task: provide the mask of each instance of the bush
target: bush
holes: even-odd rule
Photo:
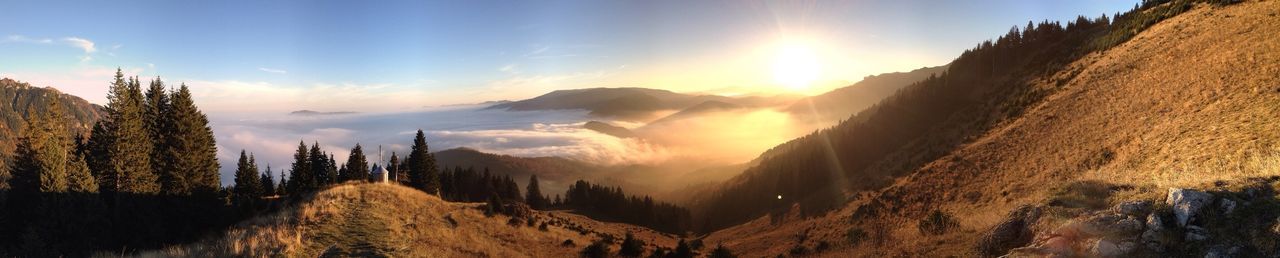
[[[809,249],[802,244],[797,244],[790,249],[789,252],[792,256],[798,256],[805,255],[809,253]]]
[[[640,240],[636,239],[632,233],[628,232],[625,236],[621,244],[618,254],[625,257],[638,257],[643,254],[644,250],[644,242]]]
[[[825,241],[819,241],[819,242],[815,247],[815,251],[818,252],[824,252],[830,249],[831,247],[829,243]]]
[[[651,258],[665,258],[669,256],[670,254],[670,250],[666,248],[658,247],[656,247],[650,254],[648,257]]]
[[[939,210],[935,210],[919,221],[918,228],[921,233],[929,235],[940,235],[946,233],[959,226],[958,222],[949,214],[946,213]]]
[[[582,257],[593,258],[602,258],[609,257],[610,250],[609,249],[609,243],[602,241],[596,241],[584,248],[580,253]]]
[[[738,257],[729,250],[730,249],[725,248],[722,244],[718,244],[716,248],[712,250],[708,257],[713,258],[735,258]]]
[[[852,245],[857,245],[868,237],[868,233],[864,230],[860,228],[850,228],[845,232],[845,236],[848,242]]]

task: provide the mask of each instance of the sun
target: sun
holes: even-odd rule
[[[775,82],[793,91],[800,91],[809,89],[821,74],[821,66],[817,56],[814,50],[809,44],[805,44],[801,42],[788,42],[780,44],[777,48],[773,62],[773,73]]]

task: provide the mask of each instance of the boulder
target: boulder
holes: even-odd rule
[[[1148,231],[1164,231],[1165,227],[1164,219],[1158,214],[1152,214],[1148,215],[1145,222],[1145,225]]]
[[[1166,201],[1167,205],[1171,206],[1176,217],[1177,226],[1185,227],[1197,213],[1212,201],[1213,196],[1208,193],[1191,189],[1174,188],[1170,188]]]
[[[1151,210],[1152,206],[1152,202],[1148,200],[1139,200],[1137,201],[1132,201],[1121,203],[1112,208],[1113,211],[1120,214],[1137,217],[1142,217],[1147,215]]]
[[[1003,254],[1014,248],[1024,246],[1028,244],[1033,240],[1034,234],[1030,228],[1039,218],[1041,212],[1039,207],[1024,205],[1015,209],[1005,216],[1002,220],[980,236],[975,247],[976,251],[980,254],[987,256],[994,256]]]
[[[1096,237],[1101,236],[1109,237],[1118,236],[1132,236],[1141,233],[1144,228],[1144,222],[1135,218],[1119,214],[1109,213],[1104,212],[1092,215],[1082,220],[1079,228],[1080,232],[1087,236],[1092,236]]]
[[[1192,225],[1186,227],[1186,232],[1184,240],[1190,242],[1195,242],[1207,240],[1209,236],[1208,232],[1203,228],[1197,226]]]
[[[1094,243],[1090,249],[1093,255],[1100,257],[1118,257],[1126,254],[1121,252],[1120,247],[1116,244],[1104,239],[1100,239]]]
[[[1230,199],[1224,198],[1223,198],[1219,200],[1219,211],[1223,214],[1229,214],[1233,212],[1237,206],[1236,202]]]

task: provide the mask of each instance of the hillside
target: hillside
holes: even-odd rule
[[[632,138],[637,137],[634,132],[624,127],[612,125],[608,123],[604,122],[596,121],[589,121],[584,123],[582,127],[586,129],[605,134],[620,138]]]
[[[526,184],[530,175],[537,175],[541,181],[544,188],[558,193],[567,189],[569,184],[577,180],[599,172],[602,168],[595,165],[559,157],[519,157],[487,153],[468,148],[456,148],[433,153],[439,165],[448,168],[460,166],[481,169],[487,169],[498,175],[509,175],[522,185]]]
[[[783,110],[810,120],[823,121],[836,121],[847,119],[852,115],[871,106],[901,89],[914,83],[925,79],[932,75],[938,75],[947,70],[947,65],[942,66],[926,67],[906,72],[897,72],[868,76],[854,84],[836,89],[822,94],[801,99]]]
[[[672,122],[685,119],[696,118],[709,113],[740,110],[745,108],[744,106],[720,101],[707,101],[690,107],[683,109],[678,112],[660,118],[651,122],[646,125],[654,125]]]
[[[585,245],[603,238],[619,239],[629,231],[647,243],[645,250],[661,247],[672,248],[677,241],[671,236],[631,225],[593,221],[582,216],[558,211],[534,211],[528,216],[535,222],[500,214],[486,216],[481,203],[450,203],[414,189],[396,185],[358,183],[339,185],[322,191],[278,212],[243,222],[219,236],[197,243],[141,254],[141,256],[196,257],[256,257],[269,256],[302,257],[330,256],[395,257],[433,256],[446,257],[566,257],[575,256]],[[616,239],[610,250],[618,250]],[[540,229],[542,223],[549,224],[544,231]]]
[[[1112,250],[1100,243],[1132,243],[1129,236],[1093,236],[1097,230],[1085,226],[1132,201],[1156,203],[1151,216],[1138,217],[1141,237],[1137,247],[1124,248],[1133,255],[1236,253],[1241,256],[1275,254],[1275,202],[1273,193],[1280,142],[1280,51],[1280,2],[1251,1],[1225,6],[1174,1],[1152,2],[1133,13],[1115,17],[1115,28],[1094,36],[1085,44],[1058,44],[1045,51],[1112,42],[1120,44],[1071,59],[1062,66],[1042,70],[1026,69],[996,82],[1017,94],[1003,95],[1001,89],[974,87],[958,91],[916,87],[903,90],[946,96],[964,96],[973,104],[954,104],[962,109],[940,119],[925,133],[909,136],[884,156],[870,156],[840,148],[847,135],[833,134],[815,137],[837,146],[833,154],[823,154],[820,143],[791,143],[779,157],[794,159],[799,155],[833,155],[841,157],[847,185],[843,197],[852,200],[828,213],[812,212],[810,203],[782,202],[767,215],[711,234],[706,241],[724,241],[731,249],[766,255],[823,249],[826,255],[881,256],[998,256],[1016,247],[1031,256],[1067,253],[1089,256]],[[1211,199],[1213,207],[1242,205],[1246,211],[1228,215],[1232,209],[1206,209],[1192,227],[1172,229],[1173,240],[1149,240],[1141,228],[1156,229],[1169,224],[1160,222],[1175,201],[1172,186],[1207,190],[1224,199]],[[932,102],[900,93],[871,112],[881,113],[892,104],[896,110]],[[973,64],[964,54],[947,69],[952,86],[963,83],[957,77]],[[746,185],[753,178],[775,176],[757,167],[735,181]],[[1010,244],[996,248],[986,239],[1007,239]],[[1137,32],[1131,39],[1115,41],[1113,35],[1128,33]],[[867,130],[842,124],[831,131]],[[1024,205],[1039,215],[1017,215]],[[942,225],[938,231],[925,231],[925,225]],[[1008,234],[1028,234],[1020,242]],[[1128,25],[1154,22],[1150,28]],[[1177,15],[1161,22],[1161,15]],[[1214,221],[1215,215],[1232,220]],[[859,185],[869,179],[880,182]]]
[[[44,112],[48,105],[48,98],[56,97],[68,116],[67,128],[71,128],[75,133],[88,133],[94,123],[104,115],[102,107],[88,102],[78,97],[62,93],[56,89],[49,87],[35,87],[27,83],[3,77],[0,81],[0,99],[4,100],[0,106],[0,156],[7,156],[13,152],[16,143],[26,122],[26,118],[32,115],[27,111]]]

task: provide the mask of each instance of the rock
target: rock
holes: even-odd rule
[[[1218,245],[1210,248],[1205,254],[1204,258],[1223,258],[1244,257],[1255,256],[1258,254],[1250,255],[1246,255],[1243,248],[1239,246],[1232,246],[1230,247]]]
[[[1148,200],[1139,200],[1137,201],[1133,201],[1121,203],[1115,206],[1112,210],[1117,213],[1130,216],[1141,217],[1146,216],[1150,211],[1152,206],[1152,202]]]
[[[1237,203],[1230,199],[1224,198],[1219,200],[1219,207],[1222,214],[1229,214],[1234,211],[1237,205]]]
[[[1126,255],[1133,251],[1136,247],[1130,242],[1124,242],[1128,244],[1118,244],[1105,239],[1101,239],[1093,243],[1095,244],[1089,249],[1093,254],[1099,257],[1121,257]]]
[[[1145,246],[1150,250],[1159,253],[1164,252],[1166,247],[1170,241],[1168,236],[1169,232],[1147,230],[1141,235],[1140,239]]]
[[[1170,188],[1166,201],[1167,204],[1172,207],[1176,217],[1178,226],[1185,227],[1198,212],[1211,201],[1213,196],[1208,193],[1190,189],[1174,188]]]
[[[1157,214],[1149,214],[1146,219],[1145,225],[1148,231],[1163,231],[1165,228],[1164,220]]]
[[[1191,225],[1186,227],[1186,234],[1184,238],[1185,241],[1203,241],[1209,238],[1208,232],[1203,228],[1197,226]]]
[[[1117,246],[1118,247],[1120,252],[1127,255],[1132,253],[1137,250],[1138,250],[1138,245],[1136,242],[1130,241],[1125,241],[1118,243]]]
[[[1080,232],[1087,236],[1131,236],[1141,233],[1144,228],[1144,223],[1138,219],[1123,215],[1110,213],[1102,213],[1085,218],[1080,226]]]
[[[1040,207],[1024,205],[1015,209],[1008,214],[998,223],[989,230],[981,235],[977,242],[975,248],[978,253],[988,256],[993,256],[1003,254],[1014,248],[1024,246],[1030,243],[1034,237],[1034,233],[1030,228],[1040,216]]]

